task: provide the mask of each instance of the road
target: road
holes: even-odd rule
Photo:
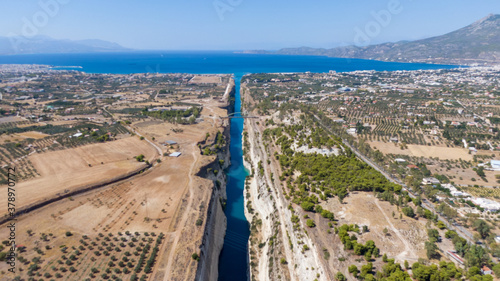
[[[393,177],[386,171],[384,169],[362,154],[356,148],[351,145],[344,139],[342,139],[343,144],[351,149],[356,155],[356,156],[376,170],[386,177],[390,181],[397,184],[401,185],[405,191],[407,191],[411,198],[416,198],[416,196],[413,192],[409,190],[405,184],[398,179]],[[422,207],[438,215],[439,220],[443,221],[447,228],[456,232],[460,236],[465,239],[470,243],[474,244],[475,242],[473,235],[469,231],[462,227],[458,225],[453,225],[448,222],[446,218],[445,218],[435,210],[434,205],[430,202],[424,199],[422,202]],[[335,135],[330,129],[321,122],[317,116],[314,116],[320,125],[328,132],[333,135]]]
[[[188,202],[186,208],[183,213],[180,221],[174,235],[174,240],[169,250],[167,266],[166,265],[164,281],[168,281],[172,280],[171,276],[172,272],[172,266],[176,252],[177,245],[180,239],[185,226],[192,208],[194,190],[193,185],[193,176],[194,178],[196,164],[199,160],[199,155],[197,151],[196,143],[193,143],[191,148],[193,160],[190,166],[188,180],[186,183],[186,187],[188,190]],[[178,208],[181,208],[180,204]]]

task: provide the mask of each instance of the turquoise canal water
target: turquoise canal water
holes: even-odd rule
[[[227,172],[227,203],[225,211],[228,225],[224,242],[224,246],[220,256],[219,271],[219,281],[247,280],[246,273],[248,269],[247,250],[247,244],[249,237],[249,224],[244,215],[244,185],[245,179],[248,174],[243,165],[242,144],[242,136],[244,119],[235,118],[231,120],[231,128],[230,132],[231,140],[230,148],[231,158],[231,165]],[[240,92],[239,90],[241,77],[235,77],[236,83],[236,94],[235,111],[240,113],[241,105]],[[234,116],[241,116],[238,113]]]
[[[234,74],[236,82],[236,97],[235,112],[239,112],[241,107],[239,92],[240,80],[243,75],[249,73],[282,72],[327,72],[331,70],[342,72],[361,70],[370,70],[385,71],[452,68],[456,66],[383,62],[366,60],[330,58],[326,57],[237,54],[230,52],[168,52],[152,51],[146,52],[112,53],[90,54],[60,54],[0,56],[0,64],[12,63],[19,64],[43,64],[55,66],[78,66],[77,70],[92,73],[109,73],[118,74],[141,73],[211,73]],[[247,173],[243,167],[242,144],[243,119],[231,119],[231,141],[230,150],[232,163],[227,172],[228,177],[226,214],[228,222],[224,246],[220,256],[219,269],[219,281],[247,281],[248,265],[248,255],[247,244],[249,236],[249,225],[244,216],[244,183]]]

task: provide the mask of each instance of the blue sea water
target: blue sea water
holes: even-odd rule
[[[361,70],[374,70],[381,71],[453,68],[457,66],[443,65],[416,64],[385,62],[354,59],[346,59],[310,56],[289,56],[240,54],[229,52],[168,52],[153,51],[147,52],[84,54],[57,54],[0,56],[0,64],[43,64],[62,67],[66,66],[81,67],[77,69],[89,73],[109,73],[118,74],[141,73],[192,73],[196,74],[225,73],[234,74],[236,82],[236,103],[235,113],[240,111],[239,83],[242,75],[249,73],[280,72],[327,72],[331,70],[342,72]],[[247,244],[249,236],[249,225],[244,216],[244,182],[248,172],[243,168],[242,143],[243,119],[231,119],[231,143],[230,150],[232,163],[227,172],[228,177],[226,214],[228,222],[227,231],[219,264],[219,281],[242,281],[247,280],[248,265],[247,254],[248,256]]]

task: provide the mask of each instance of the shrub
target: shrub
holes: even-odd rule
[[[336,280],[341,281],[345,281],[346,279],[346,278],[341,272],[337,272],[336,276],[335,277]]]

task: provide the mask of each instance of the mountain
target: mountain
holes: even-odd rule
[[[105,52],[109,52],[126,51],[131,49],[125,48],[116,43],[100,40],[61,40],[55,39],[45,36],[35,36],[30,38],[22,37],[0,37],[0,55],[27,54],[61,53],[82,53]]]
[[[259,53],[293,55],[316,55],[334,57],[368,59],[388,61],[409,62],[443,63],[452,64],[496,64],[500,63],[500,15],[488,15],[488,16],[470,25],[447,34],[425,39],[413,41],[402,41],[394,43],[386,43],[362,47],[354,46],[339,47],[331,49],[311,48],[306,47],[296,48],[286,48],[274,52],[262,51],[248,51],[245,53]]]

